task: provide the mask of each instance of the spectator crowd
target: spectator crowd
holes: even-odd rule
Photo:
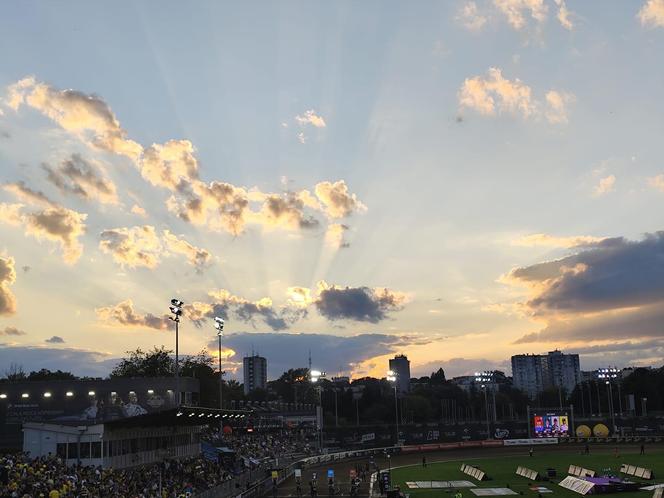
[[[57,456],[33,459],[23,453],[0,456],[0,497],[17,498],[176,498],[193,496],[205,490],[213,488],[240,476],[248,471],[261,468],[268,469],[273,458],[288,456],[294,457],[312,453],[308,445],[295,435],[284,434],[259,434],[225,435],[220,439],[218,433],[209,433],[206,438],[213,446],[223,446],[231,450],[232,458],[215,460],[201,456],[196,458],[164,461],[156,464],[117,470],[91,466],[69,465]]]

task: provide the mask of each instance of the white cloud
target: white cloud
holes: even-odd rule
[[[466,79],[458,92],[459,107],[472,109],[483,115],[492,116],[499,114],[509,114],[522,117],[523,119],[536,118],[543,118],[551,123],[558,124],[566,123],[568,119],[568,105],[575,100],[573,94],[552,90],[548,91],[543,102],[538,101],[533,95],[532,89],[518,78],[511,80],[505,78],[500,68],[490,68],[485,76],[477,76]]]
[[[494,4],[502,14],[506,17],[508,22],[514,29],[519,30],[523,29],[527,25],[527,15],[535,21],[540,24],[546,20],[548,8],[545,4],[543,0],[494,0]]]
[[[564,0],[555,0],[555,2],[558,7],[557,19],[564,28],[571,31],[575,27],[570,17],[571,13],[567,7]]]
[[[326,128],[326,123],[323,117],[319,115],[317,115],[315,111],[312,109],[304,112],[303,114],[295,116],[295,121],[301,126],[311,125],[317,128]]]
[[[468,30],[476,32],[481,30],[486,24],[488,20],[486,16],[482,15],[479,11],[477,5],[474,1],[468,1],[460,9],[455,19]]]
[[[600,242],[603,238],[588,236],[575,236],[563,237],[555,236],[543,233],[537,233],[524,236],[512,241],[511,244],[515,246],[530,247],[535,247],[540,246],[558,248],[571,248]]]
[[[646,27],[664,27],[664,0],[648,0],[640,9],[637,15],[642,25]]]
[[[615,187],[616,179],[615,175],[612,174],[600,179],[598,185],[595,186],[593,190],[593,197],[599,197],[612,192],[615,191]]]

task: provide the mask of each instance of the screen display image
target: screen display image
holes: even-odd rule
[[[543,438],[550,437],[565,437],[569,436],[569,427],[568,416],[559,414],[547,414],[545,415],[535,415],[533,420],[534,436]]]

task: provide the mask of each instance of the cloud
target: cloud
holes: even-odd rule
[[[376,357],[392,354],[422,341],[417,337],[405,335],[390,335],[382,333],[372,333],[347,336],[307,333],[244,333],[229,334],[224,336],[224,346],[233,350],[233,357],[248,354],[252,351],[267,357],[268,361],[269,378],[276,378],[289,368],[306,367],[310,351],[313,366],[328,373],[342,371],[356,371],[364,363]],[[211,340],[208,347],[212,350],[217,350],[216,338]]]
[[[476,4],[474,1],[467,1],[460,9],[455,19],[468,30],[477,32],[481,30],[486,24],[488,20],[486,16],[480,14]]]
[[[593,197],[599,197],[612,192],[615,191],[615,187],[616,179],[615,175],[612,174],[600,179],[598,185],[595,186],[593,190]]]
[[[516,340],[514,344],[576,342],[587,343],[593,341],[639,340],[648,339],[664,339],[664,305],[660,303],[642,307],[586,316],[579,316],[569,320],[561,319],[552,320],[548,325],[541,330],[526,334]]]
[[[317,128],[326,128],[326,123],[323,117],[316,114],[316,112],[312,109],[304,112],[303,114],[295,116],[295,121],[301,126],[310,125]]]
[[[570,18],[571,13],[568,9],[564,0],[555,0],[555,2],[558,7],[558,12],[556,16],[562,27],[570,31],[574,29],[574,25]]]
[[[123,266],[127,266],[131,268],[142,267],[153,269],[159,264],[162,251],[162,244],[154,227],[147,225],[128,228],[117,228],[104,230],[100,235],[99,248],[105,253],[110,254],[115,262]]]
[[[315,194],[324,206],[325,213],[332,218],[341,218],[349,216],[355,212],[362,212],[366,210],[366,206],[357,199],[356,195],[350,193],[346,184],[342,179],[334,183],[327,181],[318,183],[315,187]]]
[[[26,372],[37,371],[43,368],[68,371],[80,376],[107,377],[117,360],[111,358],[105,353],[73,348],[66,348],[60,347],[56,348],[38,345],[20,346],[0,343],[0,365],[9,365],[17,362],[17,358],[20,359],[20,364]]]
[[[29,76],[8,87],[7,105],[17,110],[26,105],[39,111],[88,145],[128,157],[148,183],[156,187],[165,189],[171,194],[166,203],[168,210],[183,220],[216,231],[225,231],[234,235],[242,234],[248,221],[271,228],[278,227],[289,230],[298,227],[304,229],[319,225],[313,215],[303,210],[322,211],[330,217],[344,217],[355,211],[362,211],[366,208],[348,189],[344,181],[323,182],[318,186],[328,202],[309,204],[300,196],[301,192],[282,194],[262,192],[255,188],[246,188],[219,181],[202,181],[195,146],[188,140],[174,139],[144,147],[129,138],[108,105],[100,97],[72,90],[58,90]],[[108,202],[116,199],[115,186],[104,177],[94,174],[95,169],[77,160],[58,169],[48,168],[51,181],[64,190],[82,195],[105,195]],[[326,125],[325,120],[312,109],[296,117],[301,126],[321,128]],[[256,209],[255,203],[259,197],[263,203]],[[301,200],[304,208],[298,207]]]
[[[164,230],[163,235],[163,239],[166,249],[172,253],[184,255],[189,263],[196,268],[199,273],[208,266],[209,266],[212,260],[212,255],[206,250],[195,246],[183,239],[179,238],[168,230]]]
[[[545,98],[546,106],[544,112],[544,116],[550,123],[557,124],[566,124],[568,121],[568,106],[575,101],[575,96],[569,93],[552,90],[546,93]]]
[[[317,219],[304,213],[305,202],[295,193],[288,193],[284,195],[271,194],[266,196],[259,215],[262,219],[262,225],[270,227],[282,227],[290,229],[308,229],[318,227],[320,223]]]
[[[574,101],[574,96],[568,93],[551,90],[546,94],[544,104],[533,97],[531,88],[518,79],[510,80],[503,77],[501,69],[497,68],[489,68],[486,77],[476,76],[465,80],[458,92],[458,100],[460,108],[469,108],[483,115],[492,116],[499,114],[509,114],[527,119],[542,117],[551,123],[556,124],[566,123],[568,119],[568,104]]]
[[[145,218],[147,217],[147,213],[145,209],[140,206],[136,204],[135,204],[131,207],[130,212],[132,213],[142,217]]]
[[[46,343],[55,344],[60,344],[65,343],[65,341],[62,337],[53,335],[51,338],[45,340]]]
[[[234,295],[225,288],[208,292],[210,300],[206,302],[195,302],[185,305],[183,316],[194,322],[197,326],[201,326],[203,321],[219,316],[224,319],[228,319],[230,315],[245,323],[249,323],[256,327],[256,321],[259,320],[274,330],[284,330],[306,315],[307,310],[303,307],[289,305],[276,307],[268,296],[255,301],[251,301],[245,298]]]
[[[637,16],[643,27],[664,27],[664,0],[648,0],[641,8],[638,13]]]
[[[98,163],[86,160],[79,154],[73,154],[67,159],[63,160],[56,169],[44,163],[43,167],[47,174],[47,179],[57,187],[62,193],[76,195],[87,200],[97,199],[104,204],[118,204],[117,190],[114,183],[100,173],[104,168]]]
[[[548,9],[543,0],[493,0],[494,4],[497,8],[506,18],[508,22],[514,29],[519,30],[523,29],[527,24],[527,15],[536,22],[540,24],[546,20]]]
[[[578,236],[560,237],[542,233],[534,233],[511,241],[512,245],[516,246],[531,247],[535,247],[539,246],[557,248],[571,248],[593,244],[600,242],[603,238],[588,236]]]
[[[354,287],[336,287],[323,281],[319,283],[318,295],[314,303],[320,314],[329,320],[333,321],[346,319],[350,320],[377,323],[386,319],[389,313],[401,310],[408,299],[405,294],[384,288]]]
[[[664,174],[660,174],[653,177],[649,178],[648,179],[648,185],[653,188],[662,192],[664,192]]]
[[[109,107],[100,97],[73,90],[60,90],[43,83],[38,82],[32,77],[28,77],[10,86],[8,90],[8,105],[17,112],[22,105],[27,105],[37,110],[57,123],[64,129],[74,134],[84,141],[100,149],[127,156],[135,159],[142,153],[142,147],[137,143],[126,138],[126,132],[121,128],[117,119]]]
[[[69,264],[75,263],[80,257],[83,251],[83,247],[78,240],[85,232],[85,221],[87,215],[60,206],[24,215],[23,219],[26,229],[26,233],[34,236],[39,239],[51,240],[59,243],[62,249],[64,261]]]
[[[525,305],[531,311],[537,314],[566,313],[592,313],[644,306],[664,301],[664,232],[646,234],[642,240],[633,241],[622,238],[607,238],[577,253],[564,258],[512,270],[504,281],[528,286],[534,295]]]
[[[31,235],[38,239],[44,239],[58,242],[62,249],[64,261],[69,264],[75,263],[81,256],[83,249],[79,239],[85,232],[86,227],[85,222],[87,215],[64,207],[52,201],[41,192],[30,189],[22,181],[12,184],[8,184],[2,187],[26,202],[42,206],[46,206],[45,209],[25,213],[23,204],[6,204],[0,203],[0,221],[13,225],[20,225],[24,226],[26,234]]]
[[[349,225],[335,223],[328,225],[328,226],[325,236],[325,240],[327,244],[331,247],[336,248],[346,248],[351,245],[344,239],[345,232],[349,229]]]
[[[95,311],[99,320],[105,325],[121,327],[129,327],[148,328],[158,330],[167,330],[173,325],[166,315],[162,316],[157,316],[150,313],[140,314],[134,310],[132,299],[129,299],[112,306],[96,308]]]
[[[27,335],[27,333],[15,327],[7,326],[3,328],[5,329],[0,329],[0,336],[22,336]],[[0,263],[0,268],[2,264],[3,263]]]
[[[34,204],[46,207],[53,207],[57,205],[44,194],[43,192],[34,190],[29,187],[22,180],[14,183],[10,183],[3,185],[3,189],[11,193],[20,200],[29,204]]]
[[[5,316],[15,314],[17,306],[16,299],[9,287],[16,281],[15,263],[14,259],[10,257],[4,257],[0,256],[0,316]]]
[[[301,144],[305,144],[307,142],[307,138],[304,132],[299,132],[297,135],[298,140]]]

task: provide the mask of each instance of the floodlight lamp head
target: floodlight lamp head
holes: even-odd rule
[[[170,310],[174,315],[179,316],[182,314],[182,309],[176,306],[169,306]]]
[[[180,321],[178,316],[173,317],[169,316],[168,318],[173,321],[175,322],[179,322]]]
[[[171,304],[176,307],[180,307],[184,304],[183,301],[179,300],[175,298],[174,298],[172,299],[171,300]]]

